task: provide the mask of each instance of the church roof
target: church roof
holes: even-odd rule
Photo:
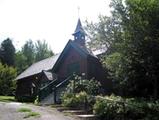
[[[46,75],[47,78],[51,80],[52,78],[50,77],[52,77],[51,73],[47,72],[47,71],[52,69],[55,70],[60,64],[62,59],[64,58],[65,54],[66,53],[67,53],[70,47],[73,47],[77,52],[78,50],[78,53],[85,57],[90,56],[88,57],[92,57],[96,59],[97,59],[97,56],[94,55],[92,51],[87,48],[85,47],[87,46],[82,46],[75,42],[71,40],[69,40],[62,52],[61,54],[58,54],[54,56],[48,58],[40,61],[33,64],[29,67],[16,78],[16,80],[22,79],[30,76],[38,74],[42,72]],[[74,35],[79,32],[81,32],[85,34],[84,30],[81,23],[80,19],[78,19],[78,21],[75,31],[73,35]]]
[[[92,50],[90,50],[85,47],[84,48],[75,43],[74,41],[70,40],[69,40],[62,52],[61,54],[58,54],[54,56],[50,57],[40,61],[33,64],[29,67],[23,72],[19,75],[17,76],[16,80],[22,79],[30,76],[38,74],[42,72],[44,72],[44,73],[48,78],[49,79],[51,80],[52,78],[51,74],[48,72],[46,71],[53,69],[55,69],[59,64],[61,60],[62,59],[63,59],[65,53],[70,49],[67,49],[71,46],[76,50],[82,55],[86,57],[89,56],[90,56],[97,59],[97,56],[94,55],[91,51]]]
[[[60,63],[65,56],[65,55],[68,51],[69,49],[67,48],[73,47],[76,51],[77,49],[78,53],[85,57],[90,56],[96,59],[97,59],[99,58],[92,53],[94,52],[90,52],[92,51],[87,48],[82,46],[79,46],[78,44],[71,40],[69,40],[62,52],[59,57],[55,64],[54,63],[53,70],[55,70],[56,69],[59,64],[60,66]]]
[[[17,80],[27,77],[40,73],[44,70],[46,71],[52,69],[58,58],[60,54],[55,55],[53,56],[40,61],[33,64],[29,67],[23,72],[19,75],[17,76],[16,80]]]
[[[77,25],[75,30],[73,34],[73,35],[79,32],[81,32],[85,34],[85,32],[82,26],[80,19],[78,19]]]

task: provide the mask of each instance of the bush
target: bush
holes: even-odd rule
[[[92,95],[97,95],[99,94],[101,89],[101,85],[97,80],[91,79],[92,80],[83,79],[79,76],[76,75],[72,81],[68,84],[67,89],[68,92],[79,93],[83,91],[85,91],[87,94]]]
[[[70,93],[65,93],[62,98],[62,102],[64,106],[68,107],[79,108],[83,107],[84,104],[87,99],[87,93],[85,92],[81,92],[76,94]]]
[[[6,66],[8,65],[2,65],[0,62],[0,95],[13,95],[13,91],[14,91],[16,86],[15,81],[13,81],[15,78],[17,74],[16,71],[16,69],[12,67]]]
[[[79,93],[74,94],[72,93],[65,93],[62,97],[62,103],[65,107],[69,107],[78,108],[85,109],[91,111],[93,110],[93,106],[95,102],[95,101],[94,97],[93,97],[89,95],[85,92],[81,92]]]
[[[132,98],[126,99],[122,98],[117,96],[118,97],[112,96],[108,96],[104,97],[97,97],[96,102],[94,105],[94,113],[104,120],[109,120],[107,119],[116,120],[120,120],[124,119],[129,120],[135,120],[139,119],[148,120],[158,120],[159,118],[159,103],[157,102],[148,102],[143,100],[131,99]]]

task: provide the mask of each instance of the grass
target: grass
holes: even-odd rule
[[[14,96],[0,96],[0,102],[11,102],[15,101],[15,100]]]
[[[40,114],[36,112],[30,112],[25,116],[23,117],[25,118],[36,117],[40,117]]]
[[[24,117],[25,118],[36,117],[40,117],[40,114],[38,112],[34,112],[29,108],[20,108],[16,111],[20,112],[27,113]]]
[[[20,108],[19,107],[18,112],[32,112],[32,110],[28,108]]]

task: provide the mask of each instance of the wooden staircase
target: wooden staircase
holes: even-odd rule
[[[40,88],[38,96],[38,101],[39,99],[40,104],[53,104],[61,101],[59,101],[60,97],[59,99],[60,95],[58,95],[62,93],[62,92],[61,88],[65,88],[66,86],[69,82],[72,77],[73,76],[70,76],[65,79],[66,80],[61,81],[57,79],[55,79],[55,80],[51,82],[47,85],[41,88]]]

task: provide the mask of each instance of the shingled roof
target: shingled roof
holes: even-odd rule
[[[57,60],[60,55],[61,54],[56,54],[58,55],[55,55],[46,59],[40,61],[33,64],[23,72],[19,75],[17,76],[16,80],[18,80],[29,76],[37,74],[43,71],[43,70],[47,70],[45,71],[52,69]]]

